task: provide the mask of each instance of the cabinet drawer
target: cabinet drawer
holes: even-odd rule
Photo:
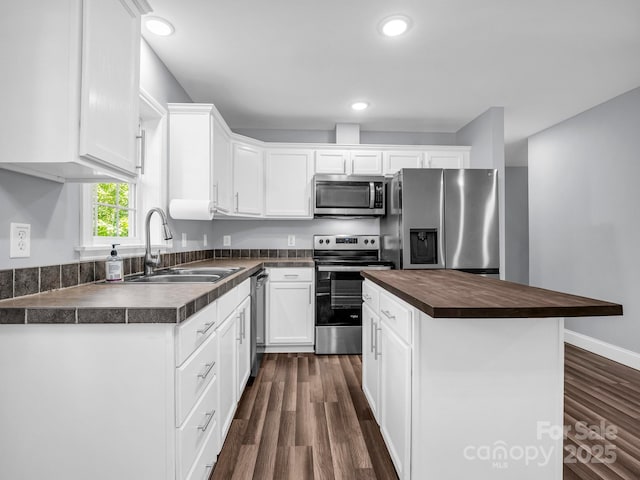
[[[362,295],[364,303],[368,304],[373,311],[377,314],[379,309],[379,290],[370,280],[364,280],[362,288]]]
[[[223,321],[236,309],[239,303],[238,292],[238,288],[236,287],[222,296],[217,299],[218,305],[218,309],[217,314],[219,319]]]
[[[179,427],[183,422],[194,405],[196,401],[206,388],[210,382],[215,381],[217,377],[217,354],[218,346],[217,335],[214,331],[207,339],[197,350],[194,354],[187,359],[176,371],[176,426]]]
[[[217,318],[216,312],[217,310],[216,306],[217,302],[213,302],[192,316],[177,327],[176,344],[176,366],[180,366],[207,338],[214,331]]]
[[[196,405],[187,418],[182,426],[177,431],[177,457],[178,479],[185,480],[191,469],[198,453],[203,446],[210,435],[218,437],[216,430],[219,426],[217,407],[217,390],[218,386],[216,381],[211,381]]]
[[[219,452],[219,444],[218,435],[213,431],[211,431],[206,439],[201,451],[199,452],[187,477],[187,480],[208,480],[211,474],[211,472],[216,462],[217,455]]]
[[[269,271],[269,281],[276,282],[282,282],[289,281],[293,282],[308,281],[313,281],[313,268],[271,268]]]
[[[409,343],[412,343],[411,331],[412,333],[412,308],[403,302],[381,291],[379,298],[379,303],[380,319],[394,331],[400,338]]]
[[[236,306],[242,302],[246,297],[250,295],[251,283],[251,281],[252,280],[248,279],[244,281],[239,285],[235,287],[235,290],[237,290],[237,302]]]

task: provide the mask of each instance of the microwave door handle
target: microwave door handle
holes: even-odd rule
[[[370,192],[370,199],[369,208],[372,209],[374,208],[375,204],[375,183],[373,182],[369,182]]]

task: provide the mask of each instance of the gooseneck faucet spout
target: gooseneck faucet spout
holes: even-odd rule
[[[156,207],[149,210],[146,216],[145,222],[146,238],[144,264],[144,275],[151,275],[156,267],[160,266],[160,251],[155,255],[151,253],[150,226],[150,220],[154,212],[158,213],[161,217],[165,240],[169,240],[173,238],[172,233],[168,225],[166,214],[162,209]]]

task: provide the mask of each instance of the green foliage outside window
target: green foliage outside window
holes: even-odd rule
[[[129,184],[123,183],[100,183],[94,185],[93,219],[93,228],[94,236],[109,237],[127,237],[133,234],[132,225],[135,212],[132,200],[133,187]]]

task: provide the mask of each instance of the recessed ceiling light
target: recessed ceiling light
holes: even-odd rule
[[[405,33],[409,28],[411,23],[409,18],[403,15],[394,15],[386,18],[381,22],[379,26],[380,32],[384,35],[389,37],[393,37],[401,35]]]
[[[172,24],[165,19],[160,17],[145,17],[145,25],[148,30],[152,33],[161,36],[168,36],[174,33],[175,30]]]
[[[357,111],[361,111],[366,109],[369,107],[369,103],[367,102],[360,101],[358,102],[354,102],[351,106],[352,109]]]

